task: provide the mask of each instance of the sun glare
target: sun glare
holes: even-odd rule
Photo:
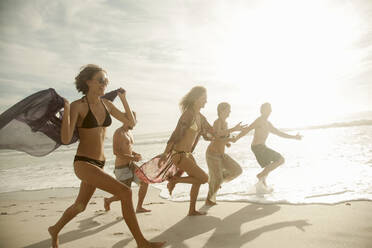
[[[277,1],[276,4],[261,5],[249,10],[244,9],[236,13],[231,20],[229,29],[223,42],[218,65],[220,77],[239,88],[237,98],[242,102],[246,101],[246,93],[256,101],[270,101],[277,112],[276,119],[282,126],[306,125],[308,123],[320,123],[327,120],[332,116],[339,114],[347,110],[342,97],[343,86],[347,83],[345,77],[353,72],[363,56],[353,47],[353,43],[358,40],[361,34],[360,20],[351,6],[330,4],[326,4],[322,1]]]

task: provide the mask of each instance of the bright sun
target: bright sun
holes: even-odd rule
[[[273,118],[282,126],[304,125],[306,123],[319,123],[328,120],[330,116],[347,112],[353,108],[343,104],[342,96],[343,86],[348,83],[346,79],[349,74],[356,70],[362,58],[362,54],[357,50],[353,48],[353,43],[359,39],[361,34],[360,19],[351,6],[340,6],[333,4],[326,4],[322,1],[271,1],[270,5],[260,4],[249,10],[243,9],[234,13],[218,54],[218,67],[219,77],[239,88],[239,94],[237,98],[244,102],[247,96],[253,100],[260,102],[265,101],[270,101],[276,114]]]

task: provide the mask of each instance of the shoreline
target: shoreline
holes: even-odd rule
[[[80,187],[59,187],[57,188],[36,189],[30,190],[22,190],[7,192],[0,192],[0,204],[2,200],[15,200],[20,199],[22,196],[24,200],[29,199],[34,199],[35,195],[39,200],[44,200],[48,197],[54,197],[55,194],[59,194],[57,198],[67,198],[77,196]],[[353,200],[345,200],[335,203],[298,203],[276,202],[260,202],[236,200],[220,200],[217,202],[234,203],[252,204],[271,205],[278,205],[301,206],[333,206],[355,202],[370,202],[372,205],[372,200],[368,199],[357,199]],[[162,197],[160,193],[162,191],[157,187],[150,185],[149,189],[153,189],[153,190],[158,192],[157,197],[164,201],[176,203],[187,203],[189,200],[172,200]],[[99,189],[97,189],[93,196],[110,196],[110,194]],[[136,185],[131,187],[133,191],[138,190],[138,186]],[[204,199],[199,200],[196,202],[204,202]],[[29,197],[32,195],[32,198]]]

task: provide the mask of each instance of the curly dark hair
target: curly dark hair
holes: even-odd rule
[[[82,67],[81,68],[80,73],[75,77],[75,81],[76,89],[79,91],[77,92],[81,92],[85,95],[87,94],[89,89],[87,83],[86,85],[86,81],[92,79],[93,76],[98,72],[102,71],[106,73],[107,72],[100,67],[94,64],[89,64]]]

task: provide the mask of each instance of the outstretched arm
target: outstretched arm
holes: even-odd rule
[[[64,144],[69,144],[73,135],[75,127],[78,117],[78,107],[77,102],[75,102],[70,105],[68,101],[64,98],[64,111],[62,119],[61,134],[61,142]]]
[[[294,139],[301,140],[302,136],[300,134],[292,135],[285,133],[281,131],[276,128],[269,122],[269,131],[274,134],[284,138]]]
[[[243,131],[246,126],[247,125],[242,125],[240,121],[237,125],[229,129],[228,128],[224,128],[220,120],[218,120],[214,122],[213,128],[217,137],[226,136],[233,132],[239,131]],[[217,126],[216,124],[217,121]]]
[[[244,130],[240,132],[233,140],[233,142],[235,142],[241,138],[246,135],[252,130],[256,128],[258,124],[258,120],[260,119],[256,119],[254,122],[247,127],[243,129]]]

